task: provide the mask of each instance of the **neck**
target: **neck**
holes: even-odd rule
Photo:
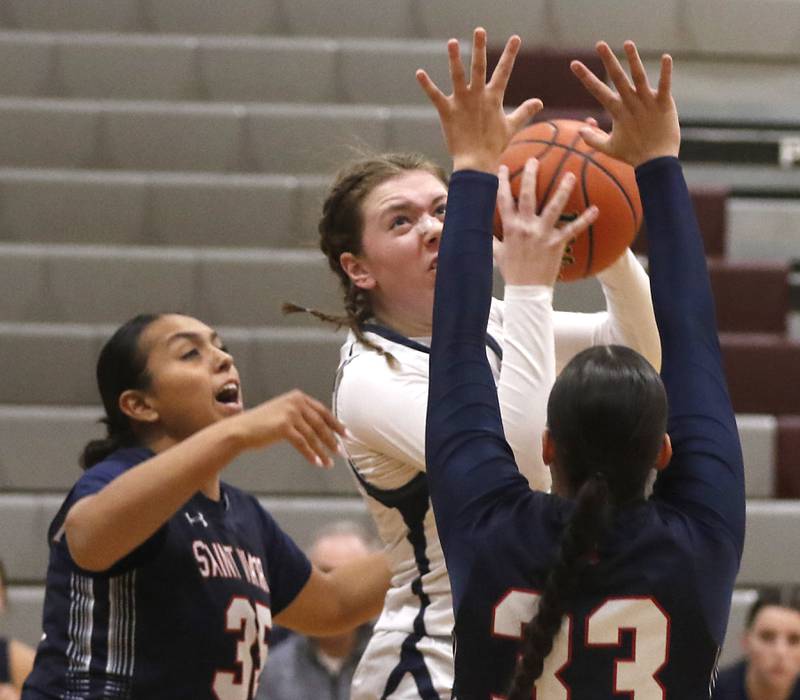
[[[348,657],[355,648],[357,639],[357,632],[353,631],[345,634],[325,637],[314,637],[313,640],[319,650],[331,657],[340,659]]]
[[[788,700],[792,689],[791,685],[784,687],[778,687],[765,681],[756,674],[751,666],[748,664],[745,681],[748,700]]]
[[[432,334],[432,318],[429,317],[422,320],[419,314],[410,313],[406,310],[391,310],[379,307],[376,303],[374,310],[374,314],[376,319],[380,324],[388,327],[408,338],[415,337],[430,337]]]

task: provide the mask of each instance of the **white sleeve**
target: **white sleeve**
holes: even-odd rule
[[[660,340],[654,314],[648,276],[632,252],[628,250],[619,260],[598,275],[606,301],[607,311],[592,314],[555,312],[556,371],[559,372],[572,357],[585,348],[600,344],[622,344],[637,350],[659,371],[661,363],[661,351]]]
[[[546,426],[546,409],[548,396],[555,378],[555,347],[553,329],[552,288],[547,286],[510,286],[505,287],[505,298],[503,318],[503,357],[498,384],[498,397],[506,439],[513,450],[519,471],[525,476],[533,489],[548,491],[550,484],[550,473],[542,458],[541,436]]]
[[[384,357],[372,352],[364,352],[343,369],[335,399],[335,412],[355,439],[346,441],[348,449],[365,450],[381,454],[408,465],[419,471],[425,471],[424,443],[428,390],[428,373],[403,364],[397,369],[390,368]]]

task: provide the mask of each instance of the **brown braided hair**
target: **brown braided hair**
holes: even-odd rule
[[[548,573],[536,614],[524,627],[519,659],[508,693],[508,700],[529,700],[534,682],[541,676],[545,660],[561,627],[563,617],[585,578],[581,574],[591,565],[602,546],[619,510],[643,499],[647,478],[658,457],[666,429],[668,408],[665,389],[657,372],[644,358],[632,349],[620,346],[595,346],[582,351],[569,362],[555,382],[548,401],[547,422],[555,447],[557,465],[565,476],[567,489],[574,495],[575,508],[564,529],[556,561]]]
[[[394,366],[395,362],[393,357],[365,336],[362,329],[363,325],[374,314],[369,293],[355,285],[340,264],[341,254],[348,252],[359,256],[362,252],[363,216],[362,205],[367,196],[377,187],[386,181],[409,171],[419,170],[429,172],[447,185],[448,177],[443,169],[425,156],[417,153],[386,153],[359,158],[345,165],[337,173],[324,201],[318,227],[320,248],[326,257],[330,268],[338,277],[344,293],[344,315],[336,315],[291,303],[283,303],[283,313],[306,312],[318,319],[333,324],[338,328],[345,326],[351,329],[360,343],[386,358],[390,366]]]

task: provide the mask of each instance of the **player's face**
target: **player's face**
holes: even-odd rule
[[[416,170],[407,172],[387,180],[372,190],[362,203],[363,228],[362,237],[362,254],[356,257],[357,266],[349,270],[345,268],[358,286],[368,290],[376,313],[388,321],[397,318],[431,326],[434,287],[439,245],[446,206],[447,188],[437,177],[426,171]]]
[[[173,314],[164,316],[152,323],[141,336],[141,346],[147,357],[147,369],[151,377],[151,385],[143,394],[147,403],[158,417],[153,425],[166,435],[178,441],[219,420],[241,412],[243,408],[239,375],[230,355],[215,331],[195,318]]]
[[[758,613],[745,637],[745,646],[749,662],[749,672],[754,674],[756,680],[761,685],[777,688],[789,688],[800,673],[800,612],[787,608],[776,606],[764,606]]]

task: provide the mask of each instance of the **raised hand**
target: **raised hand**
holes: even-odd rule
[[[558,229],[557,224],[576,181],[572,173],[565,174],[560,180],[555,192],[539,215],[537,214],[536,185],[538,162],[533,158],[525,163],[521,181],[518,205],[514,200],[510,187],[508,167],[500,166],[497,205],[503,222],[504,240],[495,246],[502,246],[502,256],[496,256],[506,285],[553,285],[557,278],[566,244],[594,221],[598,214],[598,208],[593,206],[584,211],[578,218]]]
[[[293,390],[263,403],[230,420],[239,420],[245,443],[248,448],[265,447],[282,439],[287,441],[311,463],[329,468],[333,466],[331,455],[338,451],[337,435],[345,435],[345,428],[323,404],[299,390]]]
[[[542,107],[541,99],[528,99],[508,116],[503,109],[503,98],[521,41],[517,35],[510,37],[490,80],[486,83],[486,32],[482,27],[474,30],[470,80],[468,84],[457,39],[450,39],[447,46],[453,93],[447,97],[435,84],[424,70],[417,70],[416,78],[438,112],[448,149],[453,159],[454,170],[472,169],[495,173],[502,153],[513,135],[527,123]]]
[[[630,79],[614,54],[605,42],[598,42],[596,49],[615,88],[615,92],[582,63],[578,61],[571,62],[571,69],[585,87],[612,116],[612,130],[610,134],[588,127],[580,133],[588,145],[615,158],[622,160],[635,167],[649,160],[663,156],[678,156],[680,144],[680,131],[676,107],[671,94],[672,58],[666,54],[662,56],[659,84],[655,91],[650,85],[642,61],[633,42],[629,41],[624,44],[631,75]]]

